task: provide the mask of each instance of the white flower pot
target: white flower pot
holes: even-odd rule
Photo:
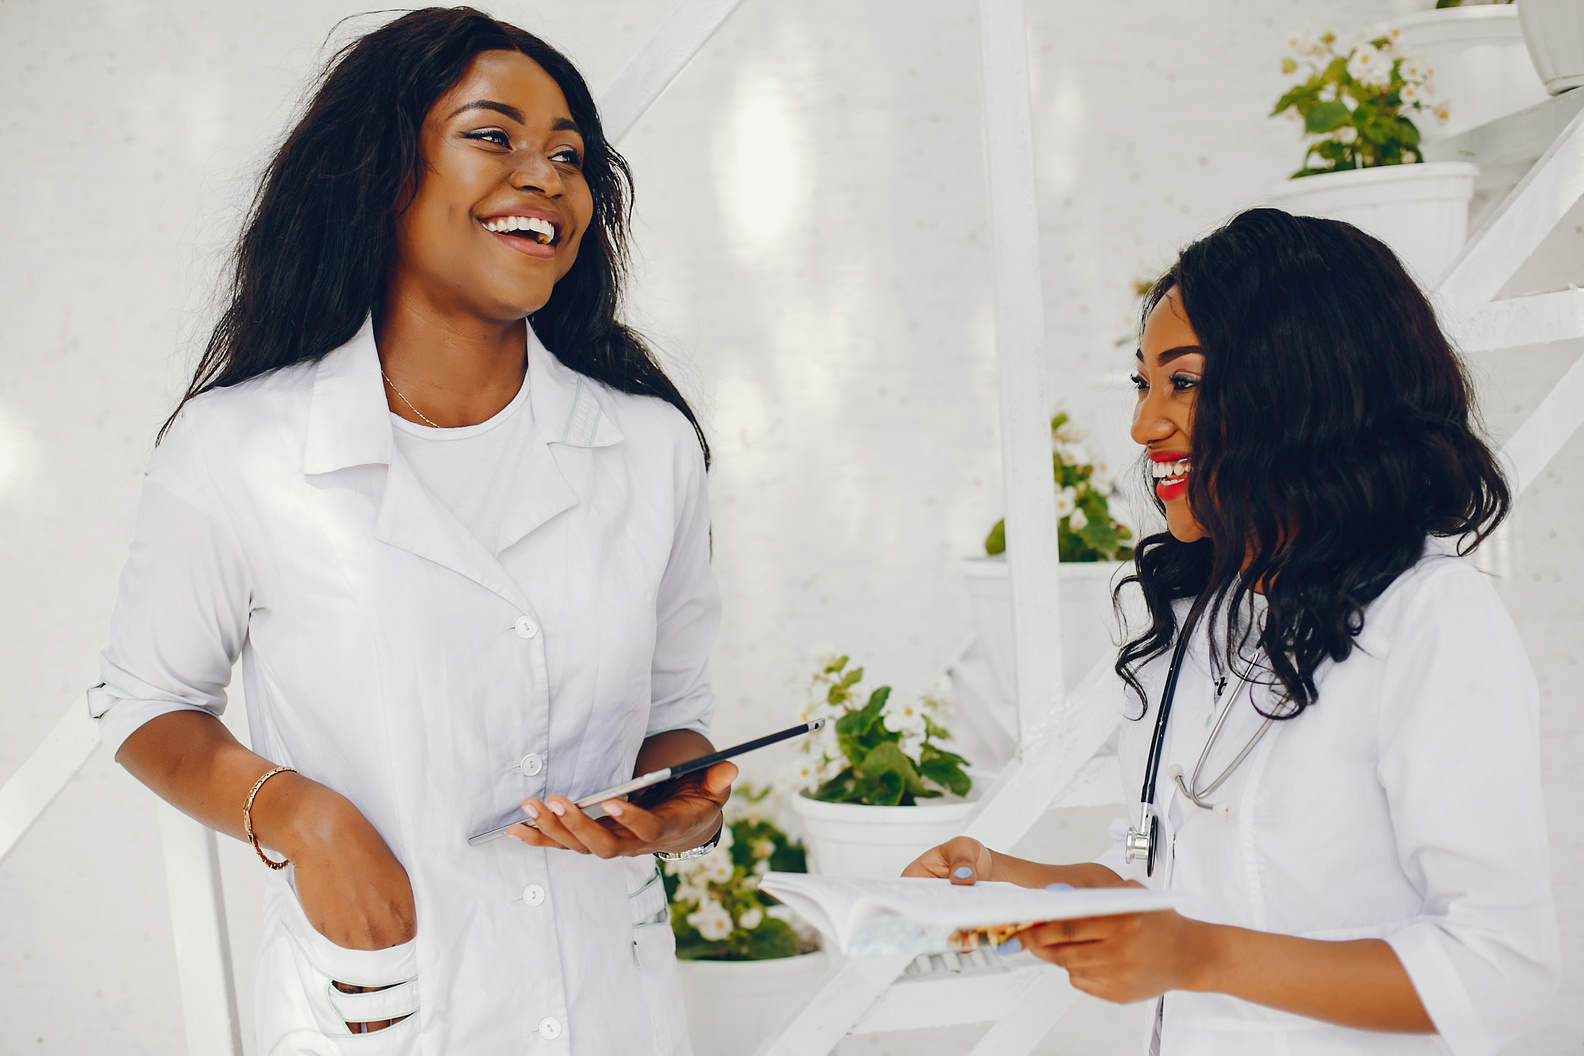
[[[1579,0],[1521,0],[1516,5],[1525,43],[1535,69],[1547,92],[1553,95],[1584,85],[1584,3]]]
[[[1112,610],[1111,591],[1121,569],[1132,565],[1120,562],[1063,562],[1058,568],[1060,596],[1063,667],[1068,688],[1076,685],[1098,659],[1116,651],[1120,632]],[[970,599],[979,642],[1003,698],[1015,701],[1016,667],[1010,581],[1007,561],[1001,557],[963,558],[961,566]]]
[[[750,961],[677,960],[683,991],[694,1056],[743,1056],[752,1052],[807,1001],[828,968],[829,960],[823,950],[791,957]]]
[[[802,822],[810,872],[818,874],[875,878],[898,877],[903,869],[924,851],[961,833],[978,804],[973,801],[934,802],[912,806],[877,806],[820,802],[801,795],[792,797],[792,808]]]
[[[1430,287],[1460,250],[1467,237],[1469,204],[1474,192],[1478,167],[1465,162],[1430,162],[1350,170],[1303,177],[1283,183],[1268,200],[1270,204],[1295,214],[1332,218],[1349,222],[1389,244],[1422,285]]]
[[[1406,56],[1423,55],[1434,72],[1429,100],[1450,103],[1450,117],[1444,124],[1429,116],[1410,115],[1425,141],[1450,136],[1542,102],[1547,94],[1524,42],[1518,11],[1513,5],[1491,4],[1427,11],[1397,20],[1397,51]]]

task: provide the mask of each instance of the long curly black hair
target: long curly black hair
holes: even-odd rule
[[[541,66],[559,85],[585,144],[583,171],[593,198],[592,220],[573,265],[532,320],[536,335],[570,368],[622,391],[665,399],[692,422],[708,464],[709,447],[692,409],[655,359],[642,337],[617,319],[628,261],[627,234],[632,188],[628,164],[605,138],[595,102],[582,76],[563,54],[536,36],[467,7],[415,10],[354,41],[330,59],[305,113],[266,168],[234,255],[228,302],[178,408],[159,433],[162,438],[186,401],[211,388],[229,386],[287,365],[318,359],[349,341],[381,301],[395,238],[395,220],[410,202],[423,171],[419,136],[425,116],[434,103],[458,81],[475,55],[488,50],[517,50]]]
[[[1187,544],[1164,532],[1146,537],[1136,550],[1134,573],[1118,585],[1116,597],[1136,582],[1148,607],[1150,625],[1121,648],[1115,670],[1144,702],[1138,670],[1170,647],[1179,629],[1172,602],[1193,598],[1190,618],[1209,622],[1213,656],[1228,668],[1254,644],[1266,654],[1280,689],[1277,717],[1293,718],[1316,700],[1315,672],[1327,660],[1346,660],[1363,625],[1365,607],[1420,558],[1428,535],[1457,538],[1460,553],[1472,551],[1507,515],[1513,498],[1494,455],[1475,429],[1470,383],[1429,302],[1388,246],[1348,224],[1265,208],[1246,211],[1184,251],[1146,297],[1144,319],[1173,288],[1201,344],[1206,363],[1194,411],[1187,499],[1207,537]],[[1264,595],[1266,614],[1258,626],[1248,613],[1256,585]]]

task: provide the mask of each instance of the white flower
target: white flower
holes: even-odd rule
[[[893,695],[887,702],[882,712],[887,728],[895,732],[903,734],[904,738],[911,736],[922,736],[925,730],[925,715],[919,702],[899,699]]]
[[[1436,105],[1434,113],[1437,119],[1442,122],[1449,120],[1450,114],[1450,108],[1449,103],[1444,102]]]
[[[1357,139],[1357,131],[1355,127],[1351,125],[1346,125],[1337,130],[1336,135],[1337,140],[1345,144],[1353,144]]]
[[[728,937],[733,929],[733,922],[730,914],[717,900],[710,899],[700,905],[699,909],[687,916],[686,921],[700,932],[702,937],[708,941],[719,941]]]
[[[768,838],[762,838],[753,842],[751,846],[751,853],[754,858],[769,858],[774,854],[775,848],[775,842]]]
[[[904,734],[899,743],[899,749],[911,759],[917,761],[925,739],[924,732]]]
[[[752,907],[741,914],[738,919],[738,923],[743,929],[752,930],[757,928],[764,918],[764,911],[758,907]]]
[[[1423,94],[1418,86],[1411,82],[1404,85],[1399,94],[1404,104],[1410,105],[1423,101]]]
[[[1077,496],[1075,487],[1067,487],[1058,491],[1056,498],[1056,508],[1058,518],[1068,516],[1076,507]]]
[[[952,678],[949,674],[941,673],[932,678],[925,691],[927,703],[938,705],[939,699],[949,696],[953,688]]]
[[[734,868],[730,853],[726,850],[724,838],[722,844],[697,860],[701,863],[699,874],[706,882],[722,884],[729,882],[733,876]]]
[[[1069,517],[1069,526],[1072,531],[1080,531],[1087,526],[1088,520],[1086,515],[1081,507],[1075,507]]]
[[[701,904],[710,897],[707,887],[698,887],[685,880],[679,884],[671,901],[676,905],[691,904]]]
[[[1363,44],[1355,50],[1347,65],[1347,71],[1358,82],[1378,87],[1383,87],[1390,83],[1392,61],[1389,56],[1370,44]]]
[[[1404,79],[1409,82],[1422,83],[1431,75],[1432,71],[1423,55],[1415,55],[1403,59],[1400,71]]]

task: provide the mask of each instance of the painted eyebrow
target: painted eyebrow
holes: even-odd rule
[[[464,113],[472,111],[489,111],[499,113],[520,124],[526,123],[522,111],[508,104],[490,100],[475,100],[460,107],[447,116],[446,120],[450,120]],[[581,133],[575,121],[570,118],[563,117],[554,119],[551,124],[551,131],[569,131]]]
[[[1202,354],[1202,347],[1197,345],[1177,347],[1163,351],[1158,357],[1159,363],[1163,366],[1183,356],[1191,354]],[[1136,351],[1135,358],[1141,363],[1145,361],[1141,349]]]

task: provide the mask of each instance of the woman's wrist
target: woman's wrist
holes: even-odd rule
[[[345,811],[352,806],[344,797],[324,786],[295,772],[286,772],[272,778],[257,792],[251,814],[254,831],[261,843],[293,860],[311,853],[315,848],[334,841],[334,834],[343,827]]]

